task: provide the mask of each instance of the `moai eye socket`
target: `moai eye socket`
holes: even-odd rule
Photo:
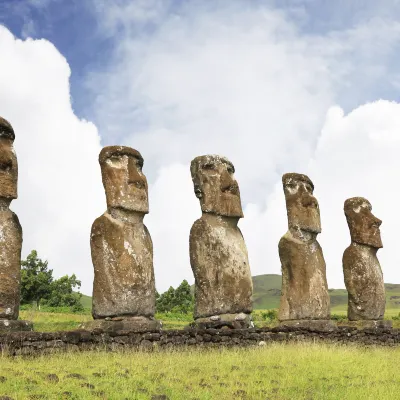
[[[207,163],[203,165],[202,169],[207,170],[213,170],[215,169],[215,165],[212,163]]]
[[[228,173],[233,174],[234,174],[235,170],[233,166],[232,165],[228,165],[227,168]]]
[[[143,161],[140,159],[136,159],[136,164],[139,171],[141,172],[143,167]]]

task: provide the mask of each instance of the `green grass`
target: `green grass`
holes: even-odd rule
[[[28,320],[33,322],[35,332],[36,331],[49,332],[53,331],[72,330],[77,329],[81,323],[92,320],[90,313],[79,314],[71,313],[63,313],[45,312],[32,309],[33,310],[21,310],[20,312],[19,319]]]
[[[248,349],[157,351],[150,353],[136,352],[112,353],[98,352],[68,353],[43,356],[36,358],[1,358],[0,383],[0,396],[9,396],[15,400],[24,399],[170,399],[198,400],[213,399],[264,399],[277,400],[290,399],[337,400],[398,399],[400,391],[400,370],[397,366],[400,355],[400,348],[364,348],[314,344],[272,344],[267,346]]]
[[[53,312],[39,311],[34,309],[20,311],[20,319],[32,321],[34,326],[34,330],[45,332],[77,329],[81,323],[92,320],[92,318],[89,310],[86,310],[85,313],[80,314],[64,312],[59,313]],[[166,313],[158,313],[155,317],[163,322],[163,329],[182,329],[193,321],[192,314]],[[278,322],[277,320],[265,318],[265,313],[270,310],[255,310],[252,315],[256,327],[276,326]],[[341,306],[332,307],[332,314],[338,315],[346,319],[347,310]],[[391,320],[392,318],[400,315],[399,309],[386,309],[385,318]],[[400,320],[393,320],[393,327],[400,328]],[[346,320],[340,322],[341,325],[346,325]]]

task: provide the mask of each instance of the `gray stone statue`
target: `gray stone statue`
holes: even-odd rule
[[[20,299],[21,260],[22,236],[22,229],[17,216],[9,208],[11,201],[17,198],[18,167],[16,154],[13,147],[13,143],[15,138],[14,130],[8,121],[0,117],[0,332],[9,331],[28,330],[32,330],[32,326],[31,322],[18,320]]]
[[[237,226],[239,219],[243,217],[239,188],[234,176],[234,166],[227,158],[216,155],[197,156],[191,163],[191,172],[195,194],[200,200],[202,215],[192,226],[190,234],[190,261],[195,279],[195,308],[194,312],[195,324],[200,327],[215,327],[228,326],[235,328],[248,327],[252,325],[250,314],[252,310],[252,282],[247,250],[241,231]]]
[[[282,324],[294,326],[313,327],[320,329],[332,329],[336,326],[330,319],[330,303],[326,275],[326,267],[321,247],[317,240],[317,236],[321,231],[320,213],[317,199],[313,195],[314,185],[307,175],[293,173],[287,173],[282,176],[283,186],[286,202],[288,221],[288,231],[281,239],[279,243],[279,253],[282,271],[282,290],[280,306],[278,317]]]
[[[93,303],[92,315],[95,320],[85,327],[94,328],[98,327],[107,330],[117,330],[146,331],[156,330],[160,328],[160,323],[154,319],[155,309],[155,282],[153,266],[153,246],[149,232],[143,222],[144,216],[149,212],[148,201],[148,187],[146,178],[142,171],[143,159],[139,152],[129,147],[111,146],[102,148],[99,157],[108,210],[93,222],[90,241],[92,258],[94,268]]]
[[[343,258],[343,268],[345,284],[348,292],[348,317],[349,321],[363,321],[363,326],[387,326],[391,325],[391,321],[383,321],[386,300],[384,283],[382,271],[376,254],[379,248],[383,248],[380,233],[380,226],[382,222],[372,214],[372,207],[370,203],[367,199],[360,197],[354,197],[346,200],[344,204],[344,210],[350,232],[351,240],[350,246],[344,251]]]

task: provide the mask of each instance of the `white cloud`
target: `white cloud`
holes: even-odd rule
[[[386,282],[398,283],[400,275],[398,268],[400,257],[397,250],[397,241],[398,217],[392,205],[400,195],[397,179],[400,163],[398,155],[400,151],[400,104],[386,101],[379,101],[361,106],[347,115],[338,106],[329,109],[315,153],[310,162],[297,172],[308,174],[315,184],[314,194],[318,199],[321,211],[322,231],[318,238],[323,250],[327,266],[328,283],[330,287],[344,287],[342,268],[342,256],[345,249],[350,243],[350,237],[343,209],[344,201],[348,198],[357,196],[366,197],[372,204],[372,212],[383,221],[381,229],[384,248],[378,254]],[[260,273],[267,268],[270,273],[280,273],[280,268],[277,247],[278,240],[287,230],[285,202],[281,183],[277,182],[263,213],[250,204],[245,211],[247,216],[243,225],[247,240],[254,272]]]
[[[145,220],[154,242],[157,289],[162,291],[186,278],[193,283],[189,260],[188,238],[191,225],[201,212],[191,184],[189,162],[196,155],[220,152],[235,163],[245,211],[245,219],[239,222],[248,245],[252,274],[280,273],[277,243],[286,229],[286,210],[280,179],[283,172],[308,172],[316,187],[315,193],[321,205],[323,232],[319,237],[327,260],[330,287],[343,287],[341,257],[349,237],[342,209],[345,198],[355,195],[368,197],[377,216],[383,219],[382,231],[385,248],[379,252],[387,281],[399,282],[395,250],[395,224],[383,202],[395,193],[395,185],[398,104],[385,102],[359,105],[384,96],[398,80],[396,54],[400,35],[399,24],[381,19],[361,22],[348,30],[318,36],[302,33],[285,12],[241,2],[217,3],[188,2],[177,10],[172,10],[170,2],[154,1],[150,2],[115,2],[104,7],[98,2],[100,29],[115,40],[115,50],[107,70],[92,72],[87,83],[98,97],[93,106],[105,143],[129,145],[140,150],[145,160],[144,170],[150,182],[150,213]],[[3,27],[0,31],[0,42],[4,61],[0,67],[0,113],[14,124],[17,138],[15,144],[20,166],[19,199],[11,204],[19,216],[24,229],[24,255],[34,247],[49,260],[57,275],[74,272],[84,281],[84,291],[90,295],[92,288],[92,269],[89,244],[90,225],[106,208],[97,157],[100,147],[98,134],[94,124],[78,119],[71,110],[68,63],[48,41],[16,40]],[[328,109],[334,104],[353,112],[345,116],[339,108]]]
[[[96,120],[104,129],[106,140],[120,142],[139,149],[145,158],[145,171],[152,185],[150,195],[153,206],[147,220],[154,241],[157,288],[162,291],[191,274],[188,258],[188,233],[194,220],[194,195],[189,183],[190,175],[188,165],[191,159],[199,154],[214,153],[225,155],[234,162],[245,208],[245,219],[240,222],[248,246],[253,274],[279,273],[280,269],[277,247],[279,239],[286,230],[286,210],[280,180],[282,173],[290,171],[308,172],[311,157],[315,155],[314,166],[310,171],[311,178],[316,181],[316,192],[321,204],[324,232],[321,238],[329,265],[330,286],[343,286],[340,260],[343,249],[325,242],[331,226],[337,234],[348,236],[340,222],[344,217],[330,221],[326,215],[331,203],[324,199],[331,195],[332,187],[320,184],[325,179],[327,183],[345,164],[328,166],[329,153],[322,155],[322,145],[328,124],[325,120],[327,110],[336,103],[348,110],[392,92],[398,64],[396,57],[400,35],[400,24],[380,18],[362,20],[345,30],[313,35],[302,32],[283,10],[239,2],[217,2],[212,5],[194,1],[172,10],[169,3],[164,7],[157,7],[152,14],[142,5],[122,1],[103,10],[100,19],[115,37],[115,53],[108,69],[91,74],[88,85],[99,95],[94,106],[97,115]],[[182,205],[188,202],[191,195],[190,205],[181,212],[169,214],[169,202]],[[370,135],[394,139],[389,125],[384,132],[377,130]],[[340,211],[349,188],[337,191]],[[360,132],[360,147],[366,141]],[[160,199],[160,189],[169,195]],[[394,271],[395,266],[388,266],[388,271]],[[318,178],[323,170],[326,178]],[[175,181],[171,176],[173,170],[176,174]],[[174,190],[168,190],[172,181]]]
[[[0,47],[2,51],[2,62],[0,66],[0,110],[2,116],[10,121],[16,133],[15,147],[19,164],[19,197],[11,205],[11,209],[15,211],[19,217],[24,233],[23,256],[27,255],[32,249],[36,249],[41,257],[48,260],[50,268],[54,269],[55,276],[76,273],[83,283],[82,291],[91,294],[93,269],[91,264],[89,243],[91,225],[94,219],[102,213],[106,207],[101,181],[100,170],[97,159],[100,148],[100,141],[96,127],[92,123],[78,119],[71,108],[69,83],[70,69],[66,60],[51,43],[45,40],[30,40],[22,41],[14,38],[6,28],[0,26]]]

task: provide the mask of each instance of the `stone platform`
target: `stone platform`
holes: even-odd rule
[[[311,331],[326,332],[332,332],[338,329],[336,321],[330,320],[289,320],[285,321],[281,321],[278,327],[298,329]]]
[[[392,321],[390,320],[358,320],[356,321],[350,321],[346,322],[346,325],[349,326],[354,327],[358,329],[368,329],[387,330],[391,330],[393,325]]]
[[[243,313],[237,314],[223,314],[207,317],[202,318],[198,318],[192,323],[187,328],[206,329],[218,329],[224,327],[232,329],[245,329],[254,327],[251,315]]]
[[[90,331],[100,330],[108,333],[120,331],[134,332],[138,333],[149,332],[157,332],[161,330],[162,326],[162,322],[154,319],[143,317],[137,316],[139,317],[119,317],[102,319],[98,319],[91,321],[85,322],[80,325],[80,328]]]
[[[0,333],[16,332],[25,331],[32,331],[33,329],[33,324],[31,321],[19,320],[14,320],[0,319]]]

